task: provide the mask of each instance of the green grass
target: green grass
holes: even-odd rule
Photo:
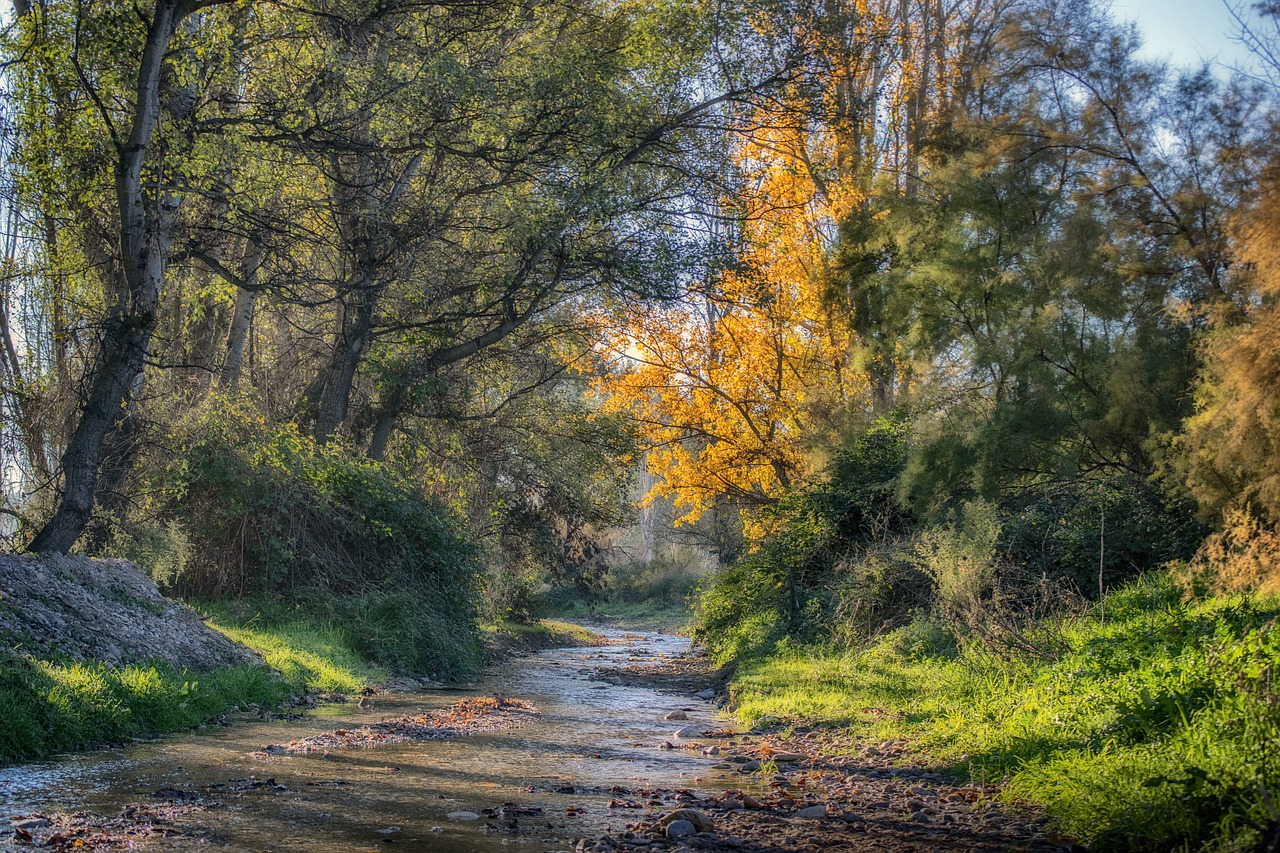
[[[688,605],[666,601],[649,602],[643,601],[608,601],[590,606],[578,600],[559,603],[556,615],[563,619],[585,620],[613,624],[623,628],[638,630],[656,630],[683,633],[688,632],[692,619],[692,614]]]
[[[0,661],[0,763],[11,763],[51,754],[192,728],[222,713],[234,705],[277,705],[289,696],[291,688],[265,667],[250,665],[231,667],[205,673],[179,671],[163,665],[143,665],[114,668],[101,663],[41,660],[4,652]]]
[[[1063,831],[1099,849],[1247,849],[1257,841],[1249,824],[1268,824],[1267,795],[1280,799],[1280,699],[1272,679],[1280,667],[1280,603],[1238,596],[1184,604],[1170,579],[1153,575],[1106,597],[1106,612],[1041,624],[1036,638],[1050,655],[995,656],[977,647],[931,648],[914,641],[919,628],[904,629],[859,652],[785,648],[764,659],[744,662],[731,688],[738,716],[749,725],[765,717],[846,728],[866,741],[907,740],[915,749],[913,760],[941,766],[961,777],[1007,782],[1004,796],[1042,805]]]
[[[310,691],[356,693],[387,676],[383,669],[367,661],[349,640],[349,632],[336,625],[294,617],[271,624],[249,615],[238,617],[230,607],[207,606],[215,615],[210,626],[260,653],[267,665],[245,665],[204,672],[179,671],[162,664],[113,667],[103,663],[45,660],[9,653],[0,654],[0,764],[28,760],[57,752],[70,751],[193,728],[239,705],[276,706],[292,695]]]
[[[347,639],[346,632],[336,626],[315,624],[303,621],[291,621],[276,625],[237,624],[225,614],[208,620],[208,624],[234,640],[259,652],[267,664],[278,672],[293,689],[299,692],[307,691],[357,693],[365,689],[372,682],[386,679],[385,671],[367,661],[357,653]]]
[[[604,644],[608,641],[601,635],[586,627],[561,621],[545,619],[528,623],[509,621],[481,626],[487,657],[490,661],[502,660],[512,655],[550,648],[591,646]]]

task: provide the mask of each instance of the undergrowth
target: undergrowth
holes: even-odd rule
[[[207,623],[230,638],[259,652],[268,666],[276,670],[295,691],[357,693],[369,686],[370,682],[385,678],[385,671],[369,662],[355,651],[343,630],[336,626],[296,620],[271,625],[235,622],[229,612],[224,611]]]
[[[11,763],[51,754],[191,728],[221,714],[234,705],[276,706],[291,694],[291,687],[265,666],[245,665],[198,673],[176,670],[163,664],[111,667],[106,664],[43,660],[0,651],[0,759],[0,763]]]
[[[921,618],[859,651],[781,645],[771,655],[743,662],[732,690],[738,714],[746,724],[768,717],[848,727],[865,740],[907,739],[929,761],[970,779],[1003,782],[1005,797],[1042,805],[1062,831],[1097,849],[1252,849],[1260,829],[1273,821],[1266,799],[1280,796],[1280,702],[1273,679],[1280,662],[1280,633],[1274,629],[1280,601],[1248,596],[1219,597],[1186,604],[1169,576],[1155,573],[1111,593],[1086,615],[1045,620],[1034,627],[1038,645],[1052,654],[993,654],[978,643],[955,645],[937,625]]]

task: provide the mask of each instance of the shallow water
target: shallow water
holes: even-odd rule
[[[115,816],[130,802],[157,802],[156,791],[167,788],[204,793],[209,806],[177,819],[174,825],[191,834],[161,842],[166,850],[194,846],[241,850],[426,850],[457,853],[500,849],[554,850],[567,848],[572,838],[618,832],[645,812],[607,806],[612,799],[645,804],[645,788],[721,789],[742,786],[742,776],[709,768],[713,761],[694,751],[656,749],[681,725],[713,724],[716,710],[703,700],[592,680],[594,668],[655,661],[687,650],[688,640],[677,636],[604,630],[617,645],[548,651],[497,667],[478,687],[478,691],[529,700],[541,710],[542,718],[503,733],[310,755],[257,757],[250,754],[266,745],[449,705],[465,695],[452,690],[380,695],[374,708],[363,713],[353,705],[326,706],[295,721],[253,721],[162,741],[0,770],[0,806],[3,815],[68,810]],[[540,815],[450,821],[447,813],[497,808],[506,803],[544,810]],[[663,715],[678,708],[688,711],[692,723],[664,722]],[[272,779],[282,788],[248,784]]]

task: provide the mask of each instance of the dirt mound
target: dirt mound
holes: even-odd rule
[[[61,654],[119,664],[159,659],[181,668],[205,669],[234,664],[257,661],[255,654],[204,625],[192,609],[164,597],[150,578],[137,566],[125,560],[98,560],[85,557],[58,555],[0,555],[0,642],[19,651],[38,655]]]

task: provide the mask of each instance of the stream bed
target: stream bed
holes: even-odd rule
[[[716,728],[714,706],[696,698],[597,680],[596,669],[661,662],[688,651],[688,640],[679,636],[603,629],[611,645],[546,651],[494,667],[472,693],[451,690],[377,694],[373,708],[363,711],[354,704],[325,705],[294,720],[251,720],[192,734],[0,770],[0,806],[4,816],[82,811],[114,818],[138,802],[171,804],[170,824],[177,833],[161,842],[162,849],[297,850],[426,850],[456,853],[502,849],[565,850],[574,838],[618,832],[645,814],[653,789],[717,790],[742,786],[742,775],[712,768],[713,761],[696,751],[658,748],[682,725]],[[444,707],[466,696],[488,694],[528,700],[541,714],[518,728],[466,737],[301,755],[253,755],[266,745]],[[664,721],[664,714],[686,710],[690,723]],[[0,837],[0,849],[22,849],[10,833]]]

